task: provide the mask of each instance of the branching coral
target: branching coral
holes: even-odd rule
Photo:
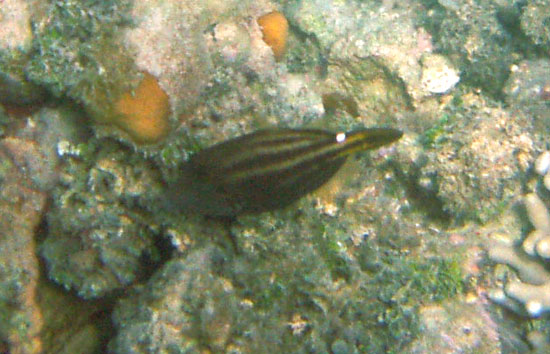
[[[520,281],[509,281],[502,290],[494,290],[490,295],[492,300],[516,312],[523,313],[527,311],[528,316],[535,317],[550,311],[550,274],[543,261],[550,259],[550,215],[544,203],[536,193],[530,193],[524,196],[523,200],[528,217],[534,228],[522,242],[523,251],[510,246],[500,245],[489,249],[489,257],[496,262],[507,264],[516,269]],[[545,181],[550,165],[550,152],[545,152],[540,155],[535,164],[535,171],[540,174],[545,175]]]

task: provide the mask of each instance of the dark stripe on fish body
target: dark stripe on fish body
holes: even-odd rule
[[[330,142],[324,141],[317,142],[311,141],[306,141],[297,144],[293,143],[271,150],[263,150],[251,152],[252,157],[235,165],[227,171],[229,175],[255,175],[262,174],[262,170],[266,173],[273,169],[280,169],[287,165],[291,164],[307,154],[319,150],[326,146]]]
[[[251,149],[246,153],[241,160],[235,161],[225,169],[229,173],[236,171],[240,171],[242,172],[248,169],[261,168],[259,167],[270,165],[277,162],[286,160],[299,153],[300,151],[314,148],[312,141],[306,140],[301,141],[281,142],[275,145],[271,144],[260,148]]]
[[[239,179],[256,177],[266,175],[287,169],[297,169],[308,168],[312,165],[321,161],[326,161],[328,162],[341,156],[346,156],[355,151],[363,149],[363,145],[368,144],[365,140],[372,132],[368,131],[360,131],[352,133],[339,142],[336,140],[337,134],[329,133],[323,131],[314,130],[308,131],[310,140],[302,141],[299,143],[290,143],[280,146],[276,149],[263,149],[259,151],[249,151],[248,159],[242,162],[236,163],[231,169],[223,170],[226,182],[231,183],[237,183]]]
[[[234,154],[227,156],[228,160],[223,163],[221,167],[238,169],[242,166],[247,165],[253,165],[270,157],[264,155],[273,155],[302,147],[306,147],[311,145],[313,140],[321,138],[329,138],[332,134],[321,131],[299,131],[287,129],[275,130],[271,135],[269,131],[262,131],[255,133],[249,135],[251,139],[240,139],[236,142],[238,146]],[[219,148],[227,151],[227,146],[223,146],[224,142]]]
[[[249,165],[242,168],[230,171],[225,177],[228,182],[236,182],[240,179],[257,177],[262,176],[268,176],[274,173],[276,174],[286,170],[292,170],[306,168],[311,165],[323,161],[332,160],[336,154],[333,141],[329,140],[314,143],[307,146],[287,150],[282,153],[276,154],[260,155]]]
[[[187,196],[198,212],[209,215],[226,216],[249,212],[260,212],[286,206],[306,194],[318,188],[337,172],[351,153],[361,150],[375,148],[392,142],[400,138],[402,134],[399,130],[383,128],[373,128],[355,131],[344,135],[340,135],[320,130],[277,129],[260,131],[218,144],[199,152],[189,161],[188,166],[192,180],[187,184],[194,196]]]

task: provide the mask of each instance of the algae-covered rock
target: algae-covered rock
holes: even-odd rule
[[[179,256],[166,264],[143,286],[137,287],[137,294],[120,303],[115,312],[115,321],[119,331],[110,348],[114,352],[141,352],[166,350],[177,347],[197,351],[206,349],[229,352],[297,352],[309,350],[319,352],[342,348],[352,351],[375,352],[403,348],[419,333],[417,311],[421,302],[429,303],[451,297],[462,290],[462,275],[457,261],[448,254],[444,258],[437,240],[440,235],[423,226],[423,216],[410,208],[410,202],[388,162],[393,149],[374,155],[374,162],[366,158],[351,162],[336,179],[316,194],[305,198],[287,209],[254,216],[241,216],[231,229],[237,252],[195,241],[192,247],[183,247]],[[173,233],[174,244],[186,244],[189,237],[200,240],[199,234]]]
[[[540,46],[550,55],[550,3],[546,0],[531,0],[526,2],[527,3],[522,12],[521,17],[521,28],[525,33],[535,44]]]
[[[124,48],[120,39],[120,30],[131,23],[128,12],[132,4],[128,1],[113,0],[104,2],[86,1],[75,2],[71,1],[62,1],[48,4],[43,17],[35,18],[33,29],[33,46],[28,63],[25,67],[25,72],[30,80],[47,88],[49,93],[57,97],[68,97],[81,104],[92,117],[101,121],[116,121],[115,103],[122,94],[134,88],[140,80],[139,71],[134,67],[132,58]]]
[[[114,322],[121,326],[120,331],[110,345],[111,351],[117,353],[133,352],[138,353],[160,352],[173,350],[191,352],[196,352],[207,343],[211,349],[221,352],[230,341],[235,325],[238,321],[235,314],[247,308],[240,307],[235,296],[234,284],[222,275],[226,255],[218,248],[210,246],[193,250],[187,257],[172,260],[152,277],[148,285],[137,289],[134,295],[121,302],[114,314]]]
[[[492,319],[490,314],[482,304],[469,304],[465,302],[454,301],[441,304],[425,306],[420,311],[420,316],[423,327],[422,335],[407,348],[407,352],[414,353],[457,352],[473,353],[477,352],[497,354],[501,353],[501,347],[497,323]]]
[[[440,1],[438,2],[426,2],[426,8],[420,12],[417,21],[429,31],[433,38],[434,47],[449,58],[461,73],[461,82],[468,85],[481,88],[494,97],[499,97],[502,88],[508,76],[510,66],[520,57],[519,51],[524,41],[514,27],[519,21],[518,15],[514,11],[514,5],[488,1],[461,2],[455,1]]]
[[[391,105],[393,91],[404,97],[397,100],[403,101],[410,100],[415,106],[423,99],[433,94],[421,81],[422,65],[421,59],[423,55],[431,52],[433,48],[430,35],[423,28],[415,26],[415,14],[419,9],[417,3],[409,3],[393,8],[386,8],[383,4],[371,2],[335,1],[317,1],[309,2],[303,1],[289,7],[289,13],[301,30],[317,38],[323,54],[327,58],[329,66],[329,78],[337,82],[343,82],[348,79],[355,80],[366,80],[372,82],[367,89],[356,86],[346,89],[348,95],[353,96],[360,106],[365,104],[365,100],[370,101],[366,108],[360,109],[362,116],[374,111],[377,105]],[[337,70],[344,70],[351,65],[356,67],[349,73],[331,77],[330,66]],[[389,91],[388,98],[384,97],[385,91]],[[384,79],[385,84],[376,83]],[[357,67],[364,67],[358,73]]]
[[[0,102],[4,104],[19,105],[26,105],[38,103],[45,99],[46,93],[44,89],[37,85],[28,81],[24,72],[24,68],[28,60],[28,56],[15,50],[8,52],[4,52],[0,47]]]
[[[292,91],[297,81],[295,77],[286,78],[286,68],[276,63],[271,49],[264,40],[256,18],[274,9],[268,2],[211,1],[200,3],[185,1],[139,1],[114,0],[100,3],[91,1],[78,2],[64,1],[48,5],[45,16],[37,19],[33,31],[33,46],[28,63],[23,66],[26,74],[32,82],[41,84],[57,97],[69,97],[82,105],[95,122],[98,135],[111,136],[139,144],[151,144],[163,142],[168,136],[171,143],[191,149],[181,132],[188,132],[201,142],[204,137],[208,142],[234,136],[259,124],[280,123],[274,116],[282,116],[281,120],[285,125],[300,124],[319,117],[324,112],[320,108],[320,97],[312,92],[304,96],[307,101],[295,103],[296,91]],[[301,83],[297,89],[312,91],[309,84]],[[171,135],[178,126],[181,130]]]
[[[535,127],[541,132],[548,132],[548,128],[550,121],[550,110],[548,109],[550,100],[550,60],[546,59],[541,59],[537,60],[526,60],[514,65],[504,88],[504,93],[506,98],[506,102],[516,109],[525,112],[533,117]]]
[[[44,91],[36,85],[28,81],[25,75],[24,69],[29,59],[29,53],[32,43],[31,21],[41,16],[43,6],[41,1],[29,0],[8,0],[2,2],[0,9],[0,103],[7,104],[15,104],[19,105],[33,103],[43,99],[44,95]]]
[[[76,174],[71,175],[67,166],[69,157],[79,160],[82,165],[91,160],[92,152],[78,142],[86,141],[90,133],[80,114],[66,107],[54,109],[43,109],[31,116],[24,118],[7,118],[5,135],[0,141],[0,257],[0,351],[14,353],[73,352],[92,353],[99,351],[105,334],[100,328],[108,322],[108,314],[105,310],[105,304],[97,302],[84,303],[79,297],[66,293],[43,275],[41,265],[51,265],[48,261],[40,262],[40,243],[46,238],[50,251],[61,257],[55,262],[66,262],[60,255],[67,246],[67,253],[73,250],[72,246],[81,239],[76,235],[66,241],[55,244],[54,236],[48,235],[49,231],[54,231],[59,211],[55,211],[47,217],[51,224],[44,222],[44,216],[52,190],[57,197],[66,185],[58,185],[60,180],[67,184],[67,179],[78,179]],[[97,212],[98,222],[117,217],[114,208],[108,210],[86,209],[89,213]],[[125,194],[128,198],[140,194],[139,188],[146,188],[135,181]],[[80,181],[85,187],[89,181],[91,189],[102,183],[97,176],[95,180]],[[82,221],[86,214],[82,209],[68,216]],[[103,262],[114,262],[107,249],[103,247]],[[74,273],[66,278],[85,276],[79,267],[74,267]],[[68,208],[75,199],[68,198],[55,201],[63,204]],[[107,170],[114,167],[105,162],[102,167]],[[71,227],[68,218],[60,221]],[[98,213],[111,211],[112,215],[108,216]],[[51,262],[52,270],[59,264]],[[95,220],[87,225],[93,228]]]
[[[69,108],[62,107],[55,109],[43,109],[24,119],[25,123],[7,137],[5,143],[15,149],[14,160],[26,172],[27,176],[35,185],[39,189],[43,191],[50,191],[58,181],[59,175],[57,169],[59,163],[58,144],[63,141],[76,143],[87,137],[89,133],[87,126],[81,123],[85,120],[81,114]]]
[[[498,103],[474,94],[465,94],[455,105],[451,105],[441,113],[440,121],[424,133],[420,140],[424,146],[430,148],[426,153],[424,162],[420,161],[422,182],[426,188],[434,192],[439,200],[443,203],[443,207],[458,223],[467,219],[485,222],[499,214],[508,203],[512,201],[521,189],[521,176],[528,167],[537,140],[531,135],[533,129],[532,122],[528,116],[519,112],[512,113],[502,108]]]
[[[40,315],[43,320],[40,336],[42,353],[71,353],[94,354],[102,351],[109,334],[105,329],[110,327],[110,314],[107,310],[104,302],[85,301],[55,284],[45,277],[40,277],[37,289],[36,300],[40,309]]]
[[[117,32],[121,27],[129,24],[128,10],[132,4],[128,1],[114,1],[100,2],[86,1],[80,2],[63,1],[49,4],[43,17],[33,27],[34,51],[30,62],[26,69],[30,79],[46,86],[50,92],[57,96],[68,96],[84,104],[91,112],[102,111],[100,105],[107,105],[119,94],[132,85],[136,78],[131,66],[131,62],[120,44]]]
[[[6,119],[6,135],[0,141],[0,257],[1,261],[0,272],[0,338],[7,347],[1,351],[17,353],[43,353],[46,345],[43,336],[44,327],[48,325],[40,302],[42,278],[37,250],[37,233],[44,232],[42,222],[48,194],[58,180],[56,145],[59,140],[72,140],[80,136],[81,132],[75,121],[76,116],[63,109],[44,109],[18,123],[16,129],[13,125],[17,122],[11,119]]]
[[[331,113],[335,111],[346,117],[351,116],[353,121],[358,121],[367,126],[378,125],[393,125],[395,118],[393,112],[401,113],[409,110],[411,106],[408,94],[401,85],[395,82],[392,76],[387,74],[384,67],[371,58],[353,58],[349,60],[345,59],[338,60],[327,68],[328,72],[326,80],[322,84],[325,111]]]
[[[156,233],[155,226],[138,206],[140,202],[146,204],[147,198],[144,194],[154,195],[156,184],[147,165],[142,161],[129,159],[124,150],[117,143],[103,143],[99,146],[92,142],[72,146],[63,142],[57,146],[59,153],[63,155],[63,164],[61,168],[62,182],[53,192],[53,202],[47,217],[48,225],[48,236],[41,246],[41,253],[45,259],[49,277],[69,289],[74,289],[81,297],[94,298],[128,285],[151,263],[159,258],[154,243]]]
[[[352,351],[380,352],[388,348],[394,349],[401,348],[418,334],[417,305],[409,300],[420,297],[428,301],[438,300],[455,293],[460,287],[460,278],[452,262],[435,259],[416,262],[411,260],[397,261],[397,254],[361,260],[366,269],[360,270],[357,263],[342,255],[338,265],[323,256],[318,247],[310,242],[301,242],[293,235],[286,234],[294,245],[288,254],[259,251],[261,256],[232,258],[215,247],[196,248],[185,256],[170,261],[144,286],[117,306],[114,317],[119,332],[110,345],[112,352],[147,352],[183,348],[190,351],[199,351],[205,348],[227,352],[298,352],[310,349],[318,352],[327,351],[334,347],[348,347]],[[348,268],[349,274],[330,273],[334,267]],[[445,284],[441,283],[440,277],[446,277]]]
[[[12,160],[13,147],[5,147],[4,140],[0,140],[0,259],[2,260],[0,268],[0,338],[2,342],[0,350],[5,352],[22,353],[41,353],[42,349],[39,336],[43,323],[39,307],[36,301],[37,289],[39,274],[39,261],[36,254],[34,234],[40,223],[43,210],[46,204],[46,195],[34,187],[25,174]]]

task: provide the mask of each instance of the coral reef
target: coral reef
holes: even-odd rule
[[[424,62],[422,57],[433,50],[430,36],[425,29],[416,27],[413,14],[419,10],[418,4],[412,2],[394,9],[384,9],[380,3],[368,2],[310,1],[289,8],[290,16],[302,31],[316,37],[323,53],[327,56],[329,78],[329,82],[333,87],[335,82],[342,83],[350,79],[371,82],[366,92],[355,85],[351,88],[340,87],[339,91],[353,97],[359,104],[361,115],[368,116],[374,107],[384,104],[376,100],[363,108],[366,96],[373,100],[373,97],[380,96],[380,101],[384,100],[385,91],[390,91],[389,95],[405,86],[406,92],[398,93],[399,97],[404,95],[416,106],[425,98],[435,93],[424,84],[428,81],[441,81],[441,66],[437,67],[432,66],[435,62],[428,57]],[[458,72],[449,62],[446,66],[447,77],[458,76]],[[356,68],[348,72],[344,69],[351,66]],[[383,79],[385,87],[379,87]],[[424,71],[424,80],[420,80]],[[372,105],[370,112],[366,109]],[[446,84],[450,90],[452,85]]]
[[[545,182],[550,162],[550,152],[544,151],[539,155],[534,164],[534,171],[539,177],[543,175],[543,180],[540,184],[540,178],[533,179],[528,187],[533,191],[525,195],[522,200],[529,221],[532,229],[520,242],[503,236],[498,237],[498,241],[493,240],[488,247],[488,257],[498,264],[495,271],[496,279],[496,287],[489,292],[489,299],[516,314],[533,319],[524,330],[527,332],[526,339],[530,346],[533,353],[547,353],[550,349],[550,342],[548,338],[548,319],[546,315],[550,312],[550,299],[548,295],[550,291],[550,273],[547,266],[550,254],[548,250],[550,243],[550,214],[546,206],[548,199],[548,188]],[[515,273],[509,273],[507,268],[502,263],[514,269]]]
[[[41,253],[46,262],[49,277],[69,289],[73,289],[83,298],[95,298],[132,283],[140,273],[146,269],[149,263],[154,263],[158,258],[157,250],[155,246],[155,226],[138,207],[140,203],[146,206],[148,199],[142,195],[153,196],[158,185],[147,163],[136,158],[129,160],[121,145],[111,142],[97,146],[92,143],[76,145],[72,148],[66,144],[57,144],[62,159],[61,174],[61,184],[52,191],[53,203],[47,217],[48,227],[48,236],[41,245]]]
[[[436,241],[442,235],[424,227],[421,214],[412,210],[408,199],[387,162],[396,146],[377,155],[375,159],[380,168],[371,168],[373,162],[366,158],[351,161],[334,180],[313,195],[307,196],[289,208],[255,216],[241,216],[230,229],[239,252],[235,254],[230,247],[214,246],[207,232],[191,228],[191,219],[180,225],[172,224],[171,238],[174,245],[178,245],[179,255],[164,265],[145,285],[137,286],[135,294],[126,298],[115,310],[115,320],[119,333],[110,345],[113,352],[164,350],[175,346],[197,350],[208,348],[217,351],[261,352],[268,351],[286,352],[342,350],[372,352],[397,350],[406,346],[420,333],[418,314],[421,303],[433,303],[452,297],[463,289],[460,261],[440,249]],[[184,311],[173,311],[183,306]]]
[[[500,96],[502,88],[508,76],[509,68],[520,56],[518,48],[520,40],[516,40],[513,25],[519,23],[519,15],[514,12],[514,4],[509,3],[500,5],[496,2],[474,1],[468,3],[453,1],[440,1],[436,2],[426,2],[426,8],[420,12],[418,22],[424,26],[433,37],[433,45],[450,59],[461,73],[461,81],[475,87],[480,87],[488,94],[494,97]],[[475,25],[471,22],[475,18]]]
[[[524,312],[520,306],[520,303],[530,316],[537,317],[550,311],[550,274],[546,269],[543,263],[550,258],[550,215],[544,203],[536,193],[528,193],[523,199],[527,214],[534,229],[522,242],[522,251],[511,246],[501,245],[489,248],[489,258],[498,263],[508,264],[517,271],[519,281],[507,281],[503,292],[499,289],[494,291],[491,296],[494,301],[520,313]],[[540,155],[535,164],[536,172],[545,175],[548,170],[548,151]]]
[[[514,229],[498,217],[525,190],[534,190],[527,180],[533,153],[543,148],[548,128],[548,38],[545,24],[547,1],[362,1],[178,0],[38,1],[4,0],[0,9],[0,104],[0,176],[1,271],[0,352],[22,348],[43,352],[106,351],[100,345],[109,341],[112,352],[182,351],[241,352],[358,352],[437,351],[496,352],[513,338],[486,308],[484,293],[490,276],[481,265],[482,244],[490,228]],[[255,216],[239,216],[231,223],[195,215],[180,215],[164,197],[183,187],[173,184],[190,156],[206,146],[268,126],[325,128],[339,131],[374,125],[390,126],[406,132],[397,145],[352,157],[328,185],[286,208]],[[544,313],[547,298],[529,298],[534,283],[547,287],[550,224],[544,208],[548,198],[541,190],[525,198],[528,214],[536,231],[523,241],[524,251],[505,246],[492,249],[492,259],[519,266],[521,282],[509,281],[500,295],[521,314]],[[10,105],[22,106],[22,112],[45,101],[50,109],[14,116]],[[548,152],[537,161],[536,172],[546,173],[550,160]],[[3,252],[22,250],[19,259]],[[108,324],[114,307],[114,328]],[[505,278],[498,266],[497,282]],[[39,277],[39,266],[43,264],[45,277]],[[525,343],[509,345],[525,350]]]
[[[457,102],[452,102],[444,108],[440,114],[440,122],[426,130],[419,140],[427,149],[415,160],[420,188],[429,193],[434,193],[441,203],[443,210],[454,216],[455,223],[467,220],[486,222],[500,213],[507,204],[514,199],[521,189],[521,183],[516,177],[525,171],[529,166],[535,143],[531,134],[533,127],[531,118],[520,111],[512,113],[502,108],[498,102],[473,93],[464,93]],[[411,165],[409,174],[413,174],[415,166]]]

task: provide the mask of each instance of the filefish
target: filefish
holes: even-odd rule
[[[402,135],[401,131],[389,128],[368,128],[345,133],[336,133],[315,129],[285,129],[261,130],[219,143],[198,152],[184,165],[176,182],[169,188],[172,207],[183,209],[213,217],[233,217],[237,215],[249,213],[259,213],[285,207],[323,185],[341,168],[348,156],[358,151],[373,149],[389,144],[399,139]]]

